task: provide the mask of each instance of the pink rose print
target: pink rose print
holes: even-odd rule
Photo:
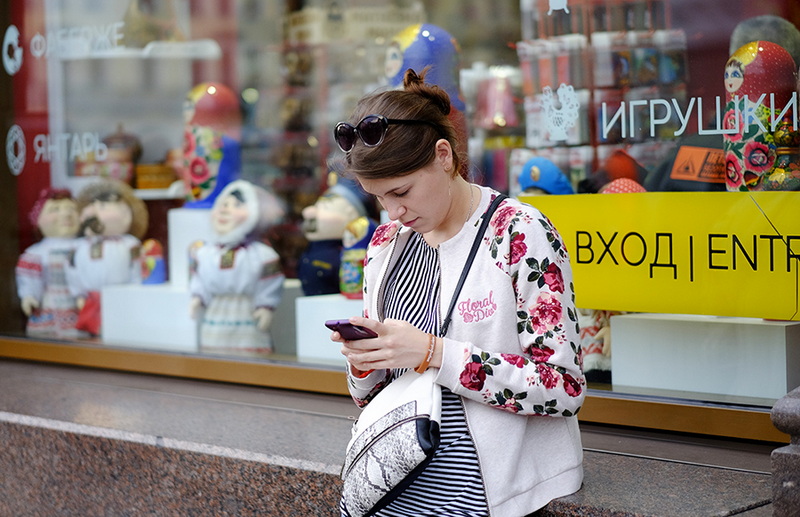
[[[554,388],[557,384],[558,381],[555,374],[554,370],[545,364],[538,364],[537,368],[542,384],[545,388],[550,389]]]
[[[531,352],[532,360],[536,362],[547,362],[554,353],[554,349],[547,347],[538,348],[540,347],[531,347]]]
[[[554,263],[550,263],[543,275],[545,282],[551,291],[561,293],[563,293],[565,287],[562,273],[560,268]]]
[[[738,133],[726,133],[726,137],[730,142],[740,141],[742,138],[742,133],[744,128],[743,117],[742,113],[734,109],[730,109],[725,113],[723,121],[723,128],[727,130],[731,130],[738,127]]]
[[[510,244],[510,264],[515,264],[521,260],[525,256],[527,252],[527,246],[525,242],[525,234],[515,233],[512,237]]]
[[[192,153],[195,149],[196,145],[196,141],[194,133],[192,131],[186,130],[184,133],[184,154]]]
[[[491,224],[494,230],[495,236],[500,236],[506,229],[513,218],[516,214],[516,208],[509,206],[505,206],[498,208],[492,219]]]
[[[390,240],[392,236],[396,233],[396,226],[392,223],[388,223],[378,227],[373,234],[371,241],[371,246],[379,246]]]
[[[507,362],[519,368],[521,368],[525,365],[526,359],[522,356],[515,354],[501,354],[501,357]]]
[[[519,404],[517,403],[516,399],[512,397],[506,400],[502,406],[499,406],[501,409],[515,413],[519,412],[521,408]]]
[[[563,374],[564,388],[567,394],[572,397],[576,397],[580,395],[582,391],[582,388],[580,384],[575,378],[570,375],[565,373]]]
[[[741,166],[739,161],[734,153],[730,152],[725,155],[725,167],[726,183],[729,190],[737,190],[742,184],[743,180],[741,170]]]
[[[195,157],[191,162],[189,168],[190,177],[193,184],[200,184],[210,177],[210,170],[206,161],[206,160],[200,157]]]
[[[542,293],[538,297],[534,306],[529,309],[531,317],[531,324],[535,332],[542,333],[552,330],[561,320],[562,316],[562,305],[559,299],[549,293]]]
[[[768,145],[755,141],[746,143],[744,153],[746,157],[747,169],[759,173],[763,173],[768,171],[772,168],[775,159],[774,154],[771,154]]]
[[[465,368],[460,375],[460,383],[466,388],[475,391],[480,391],[483,387],[486,378],[486,374],[481,363],[475,362],[470,362],[465,367]]]

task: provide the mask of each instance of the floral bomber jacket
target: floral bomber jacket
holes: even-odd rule
[[[573,416],[577,413],[583,400],[585,383],[581,371],[578,317],[568,255],[560,236],[547,218],[536,209],[512,199],[506,199],[493,216],[455,309],[451,329],[445,339],[445,350],[438,382],[464,397],[508,412],[529,415]],[[394,221],[379,227],[374,234],[367,254],[364,286],[365,316],[382,319],[379,293],[387,273],[393,265],[411,231]],[[443,309],[448,305],[482,215],[484,210],[475,213],[460,233],[440,246]],[[391,372],[377,372],[369,376],[370,381],[351,379],[350,387],[357,404],[362,407],[390,380]],[[486,208],[497,192],[483,188],[482,208]]]

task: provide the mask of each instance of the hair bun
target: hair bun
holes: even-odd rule
[[[445,115],[449,115],[451,110],[451,105],[450,98],[446,91],[438,86],[433,84],[425,83],[424,80],[426,74],[431,67],[428,64],[419,74],[410,68],[405,72],[403,83],[404,90],[420,95],[428,99]]]

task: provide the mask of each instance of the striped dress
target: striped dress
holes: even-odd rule
[[[488,516],[488,512],[481,474],[475,448],[467,426],[464,410],[460,397],[443,387],[442,407],[441,442],[431,462],[422,474],[394,501],[375,515],[382,517],[420,516],[451,517],[479,517]],[[438,334],[441,319],[439,307],[440,283],[439,259],[437,250],[427,245],[421,235],[414,233],[404,249],[400,258],[387,279],[384,306],[384,317],[407,321],[423,331]],[[400,375],[406,370],[394,370],[395,377]]]

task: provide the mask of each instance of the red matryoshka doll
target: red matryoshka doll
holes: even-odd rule
[[[726,111],[724,122],[724,147],[726,167],[726,186],[728,191],[753,191],[765,189],[765,179],[776,164],[777,155],[774,135],[782,119],[793,116],[791,108],[783,114],[796,89],[797,79],[797,68],[791,55],[781,46],[767,41],[755,41],[743,45],[731,55],[725,66]]]
[[[229,88],[223,84],[210,82],[199,84],[190,90],[184,104],[184,155],[182,176],[187,188],[188,198],[192,201],[185,206],[196,208],[210,208],[220,191],[229,183],[238,177],[240,169],[240,141],[242,117],[238,96]]]

